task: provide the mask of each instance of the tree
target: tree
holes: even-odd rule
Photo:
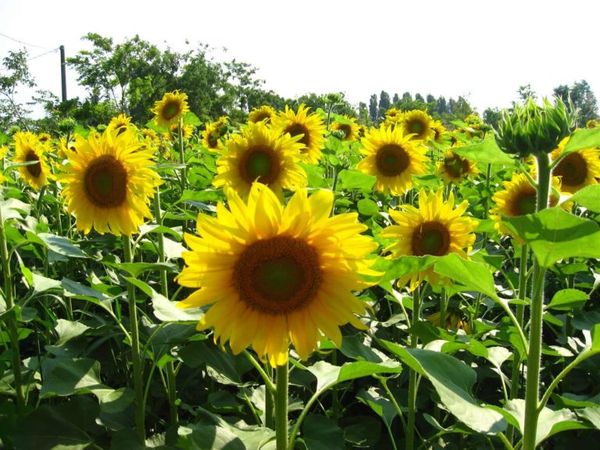
[[[392,100],[392,105],[397,105],[395,104],[399,103],[400,99],[399,95],[396,93],[394,93]]]
[[[385,114],[386,111],[390,108],[391,104],[390,96],[387,92],[382,90],[380,94],[379,102],[378,107],[378,116],[379,118],[383,118]]]
[[[418,102],[425,103],[425,99],[423,97],[420,93],[417,93],[415,96],[415,102]]]
[[[442,116],[444,114],[448,112],[446,99],[442,96],[440,96],[437,101],[437,109],[438,115]]]
[[[589,84],[584,80],[575,83],[571,86],[561,85],[554,89],[554,95],[566,102],[571,101],[573,105],[578,111],[578,118],[577,122],[578,126],[583,127],[588,120],[598,118],[598,108],[596,98]]]
[[[35,87],[35,82],[29,71],[27,62],[28,52],[24,49],[16,51],[9,51],[7,56],[3,58],[2,62],[5,72],[0,75],[0,130],[6,130],[13,125],[24,127],[27,122],[26,115],[30,112],[25,107],[16,100],[16,96],[20,87]]]
[[[517,92],[521,101],[525,102],[530,98],[535,101],[537,99],[537,95],[533,89],[532,88],[530,84],[526,84],[528,85],[523,85],[519,87]]]
[[[483,118],[484,122],[491,126],[495,128],[500,120],[501,118],[501,113],[499,109],[497,108],[488,108],[484,111],[483,116]]]
[[[370,98],[369,103],[369,116],[372,122],[377,122],[378,118],[377,94],[373,94]]]

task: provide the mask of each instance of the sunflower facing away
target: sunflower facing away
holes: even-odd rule
[[[77,135],[73,150],[66,150],[69,161],[59,178],[64,187],[63,191],[67,204],[68,211],[75,216],[77,228],[87,234],[93,228],[101,234],[107,232],[117,235],[130,235],[137,232],[144,219],[152,217],[147,203],[154,195],[155,189],[161,182],[160,178],[154,170],[153,152],[150,147],[140,143],[135,132],[129,129],[120,133],[115,130],[106,129],[103,134],[91,133],[87,139]]]
[[[283,365],[287,360],[290,341],[302,359],[307,359],[324,335],[339,346],[342,338],[339,327],[347,323],[359,328],[365,328],[355,315],[366,314],[366,305],[352,294],[372,284],[363,278],[379,275],[370,269],[371,263],[366,257],[378,247],[369,237],[360,235],[368,228],[358,222],[356,212],[329,217],[333,204],[333,194],[329,191],[319,191],[308,197],[305,189],[295,193],[286,206],[282,205],[272,191],[262,184],[254,183],[246,203],[233,190],[228,192],[229,210],[222,204],[217,205],[217,218],[199,214],[197,221],[198,236],[186,233],[185,240],[191,251],[183,253],[186,266],[177,278],[178,284],[198,290],[177,305],[184,308],[210,305],[198,325],[199,330],[213,328],[215,341],[223,345],[227,342],[236,355],[250,345],[261,359],[269,361],[272,366]]]
[[[48,148],[48,146],[39,142],[38,136],[30,132],[18,132],[14,134],[15,150],[14,161],[19,164],[26,163],[32,163],[27,165],[18,167],[19,172],[24,181],[36,190],[40,190],[51,176],[50,168],[46,160],[45,153]]]
[[[455,153],[451,150],[450,150],[445,153],[443,160],[437,164],[437,172],[446,183],[460,183],[462,180],[475,175],[479,172],[474,163],[468,159],[461,156]]]
[[[187,100],[187,94],[176,91],[165,93],[162,99],[156,102],[151,112],[155,114],[154,120],[156,121],[159,126],[167,127],[173,123],[177,123],[184,114],[189,111]]]
[[[272,119],[276,114],[276,110],[272,107],[267,105],[262,105],[261,107],[255,108],[249,113],[248,118],[248,122],[254,123],[261,122],[270,123]]]
[[[402,126],[405,135],[412,134],[412,139],[427,141],[435,137],[435,132],[433,126],[433,120],[426,112],[418,110],[410,110],[412,111],[405,112],[402,117]]]
[[[316,113],[309,114],[309,109],[302,104],[296,113],[286,105],[285,110],[272,118],[272,124],[273,128],[284,134],[288,133],[293,137],[300,136],[299,141],[302,145],[299,152],[300,157],[303,162],[316,163],[321,159],[321,151],[324,145],[325,141],[324,135],[326,130],[320,115]]]
[[[443,189],[427,194],[423,189],[419,193],[419,208],[408,204],[400,205],[400,211],[394,210],[388,212],[397,225],[392,225],[382,230],[381,237],[394,240],[386,250],[391,251],[393,257],[408,256],[423,256],[427,255],[440,256],[455,253],[466,258],[475,240],[474,231],[479,221],[464,215],[468,205],[466,200],[455,208],[452,192],[446,202],[443,198]],[[444,282],[430,267],[425,271],[407,274],[398,280],[398,285],[404,285],[410,280],[409,289],[414,290],[423,280],[433,284]]]
[[[600,177],[600,150],[593,148],[587,148],[570,153],[560,161],[553,171],[553,176],[558,176],[561,180],[561,190],[564,192],[574,193],[586,186],[593,184],[597,184]],[[568,142],[569,138],[565,138],[551,154],[551,159],[555,160],[560,157],[563,151]]]
[[[298,142],[298,137],[293,138],[288,134],[283,135],[272,129],[262,122],[248,124],[239,134],[232,135],[226,144],[226,148],[217,161],[217,174],[213,182],[215,187],[229,187],[234,189],[243,197],[247,196],[253,183],[257,181],[270,187],[278,196],[282,196],[282,188],[294,191],[307,185],[306,172],[297,164],[299,152],[303,145]]]
[[[334,121],[331,125],[331,131],[338,131],[342,133],[342,140],[347,141],[353,141],[358,139],[359,135],[359,126],[355,118],[343,117],[338,120]]]
[[[400,110],[394,107],[392,107],[387,110],[386,109],[384,123],[386,126],[390,126],[393,127],[401,123],[404,113]]]
[[[361,151],[366,157],[356,166],[360,171],[377,177],[375,190],[385,192],[389,191],[394,195],[401,195],[413,187],[412,176],[425,174],[427,170],[425,165],[427,158],[425,154],[426,149],[420,142],[412,140],[404,134],[401,127],[380,127],[382,128],[369,130],[361,141],[362,147]]]
[[[207,123],[202,133],[202,142],[205,147],[211,151],[218,151],[223,149],[223,145],[221,140],[225,134],[227,130],[227,126],[228,120],[227,116],[223,116],[215,121]]]

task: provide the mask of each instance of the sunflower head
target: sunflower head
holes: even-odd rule
[[[341,117],[337,120],[331,124],[331,130],[339,132],[342,140],[347,141],[353,141],[359,138],[359,126],[355,118],[345,117]]]
[[[462,313],[460,310],[450,309],[446,311],[445,322],[442,326],[441,319],[441,315],[439,311],[434,313],[430,315],[426,318],[432,325],[448,330],[455,330],[453,331],[463,330],[467,334],[471,333],[471,328],[467,319],[464,318]]]
[[[63,192],[69,212],[75,216],[77,228],[87,234],[93,228],[101,234],[108,232],[117,235],[130,235],[136,233],[145,218],[151,218],[148,202],[154,195],[155,188],[161,183],[159,176],[154,170],[153,149],[139,141],[136,133],[129,129],[121,132],[107,128],[102,134],[92,133],[86,138],[77,135],[74,145],[75,150],[67,150],[68,162],[58,178],[64,186]]]
[[[227,131],[227,127],[228,119],[225,115],[213,122],[207,123],[202,133],[202,142],[205,147],[211,151],[222,150],[223,147],[222,140]]]
[[[288,134],[293,138],[297,137],[301,145],[299,155],[303,162],[316,163],[321,159],[321,151],[324,145],[325,141],[324,135],[326,130],[322,119],[320,115],[316,113],[309,113],[309,109],[305,105],[301,104],[296,113],[286,105],[284,112],[281,112],[271,119],[273,128],[282,134]]]
[[[131,127],[136,128],[134,124],[131,123],[131,117],[124,114],[120,114],[112,119],[109,123],[107,128],[109,128],[118,132],[122,132]]]
[[[255,108],[249,113],[248,118],[248,122],[254,123],[263,121],[266,123],[271,123],[272,118],[277,114],[274,108],[270,106],[266,105],[262,105],[261,107]]]
[[[441,121],[437,120],[435,120],[434,122],[433,120],[431,127],[433,131],[433,139],[436,143],[440,143],[444,142],[444,138],[446,137],[447,131]]]
[[[569,138],[563,139],[557,148],[550,155],[552,160],[555,160],[562,157],[560,160],[553,170],[553,175],[559,177],[561,181],[561,190],[564,192],[574,193],[586,186],[598,183],[598,178],[600,178],[600,150],[596,148],[587,148],[572,152],[563,157],[562,155]]]
[[[320,190],[308,197],[305,190],[297,191],[287,204],[283,205],[272,191],[262,184],[254,183],[249,193],[248,200],[244,201],[232,190],[227,193],[229,208],[219,203],[216,217],[199,214],[197,224],[198,236],[186,233],[185,240],[191,250],[183,254],[186,266],[177,278],[178,283],[196,290],[186,299],[179,303],[179,307],[198,307],[210,305],[198,325],[199,329],[213,328],[215,340],[222,344],[228,343],[235,354],[250,346],[264,360],[276,367],[287,361],[290,342],[302,359],[306,359],[324,336],[341,345],[340,326],[347,323],[365,328],[355,315],[366,314],[366,305],[352,294],[372,284],[367,278],[379,275],[370,269],[372,262],[367,256],[378,247],[370,238],[360,234],[368,228],[359,223],[355,213],[330,217],[333,204],[333,192]]]
[[[433,119],[426,112],[419,110],[412,110],[404,113],[402,117],[402,126],[404,130],[404,134],[409,135],[414,139],[418,140],[427,141],[435,137],[435,133],[432,127],[433,123]]]
[[[169,92],[164,95],[162,99],[156,102],[151,112],[155,114],[154,119],[159,126],[167,127],[174,123],[177,123],[182,116],[190,110],[187,101],[187,94],[177,91]]]
[[[381,236],[392,241],[386,250],[391,252],[392,257],[408,256],[442,256],[452,253],[456,253],[463,257],[467,257],[475,240],[474,230],[479,222],[464,214],[469,204],[465,201],[455,207],[452,192],[446,202],[443,197],[443,190],[430,193],[420,190],[419,195],[419,208],[407,204],[400,206],[400,210],[390,210],[389,214],[397,225],[392,225],[384,229]],[[397,282],[402,285],[410,281],[410,289],[414,290],[421,281],[427,281],[433,284],[445,282],[429,268],[423,272],[407,274]]]
[[[22,132],[20,131],[14,134],[15,149],[14,160],[16,164],[27,164],[19,166],[18,171],[25,182],[38,191],[47,183],[48,179],[52,177],[45,153],[47,152],[49,145],[40,143],[38,136],[30,132]]]
[[[361,151],[366,157],[356,166],[359,170],[370,175],[374,175],[377,179],[375,189],[382,192],[390,192],[394,195],[401,195],[413,187],[412,176],[425,174],[427,170],[425,164],[427,160],[425,154],[426,150],[420,141],[414,141],[404,134],[401,127],[387,127],[383,126],[378,129],[370,129],[361,141],[362,147]]]
[[[468,159],[461,156],[451,150],[450,150],[445,153],[443,160],[437,164],[437,172],[446,183],[458,183],[465,179],[478,173],[478,170],[473,162]]]
[[[404,113],[397,108],[391,107],[385,111],[384,125],[392,127],[402,122],[402,120]]]
[[[214,180],[213,184],[218,187],[226,187],[233,188],[243,197],[247,196],[253,183],[257,181],[268,186],[278,195],[282,195],[282,189],[288,189],[294,191],[307,185],[307,180],[305,172],[298,164],[298,156],[302,147],[298,137],[293,138],[288,134],[282,134],[261,122],[248,124],[239,134],[232,135],[225,145],[225,149],[217,161],[217,175]]]

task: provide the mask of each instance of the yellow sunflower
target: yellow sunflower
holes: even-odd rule
[[[464,330],[466,334],[470,334],[471,328],[467,319],[463,317],[462,311],[458,310],[451,309],[446,311],[445,322],[444,326],[442,326],[441,321],[441,315],[439,311],[431,314],[426,319],[433,325],[437,327],[443,328],[447,330],[452,330],[456,331],[460,329]]]
[[[394,107],[390,107],[385,113],[384,125],[393,127],[400,123],[401,123],[403,116],[404,113],[400,110]]]
[[[284,112],[281,112],[272,118],[272,124],[273,128],[283,134],[288,133],[293,137],[300,136],[299,142],[303,145],[300,148],[299,154],[302,161],[310,163],[317,163],[321,157],[321,151],[325,142],[325,126],[320,115],[316,113],[309,114],[309,109],[302,104],[296,113],[286,105]]]
[[[433,119],[426,112],[419,110],[411,110],[403,114],[401,124],[405,134],[407,135],[411,134],[412,139],[427,141],[435,137],[435,132],[433,126]]]
[[[334,197],[331,191],[319,191],[308,197],[305,189],[295,193],[286,206],[282,205],[272,191],[260,183],[253,183],[246,203],[233,191],[228,192],[229,210],[222,204],[217,205],[217,218],[200,214],[197,223],[198,236],[186,233],[185,241],[192,250],[183,254],[186,266],[177,278],[178,284],[198,290],[177,305],[184,308],[210,305],[198,325],[199,330],[214,328],[214,339],[223,345],[227,342],[236,355],[250,345],[262,360],[268,360],[273,367],[286,363],[290,342],[302,359],[307,359],[324,335],[339,346],[342,338],[340,326],[349,323],[358,328],[365,328],[356,316],[365,314],[367,305],[355,297],[353,293],[371,285],[365,278],[379,275],[370,269],[372,261],[366,258],[377,246],[369,237],[360,235],[368,228],[358,222],[356,212],[330,217]]]
[[[600,151],[596,148],[587,148],[570,153],[564,157],[553,170],[553,175],[558,176],[561,180],[561,190],[564,192],[574,193],[586,186],[599,183],[597,178],[600,178]],[[568,142],[568,137],[561,141],[557,149],[551,152],[551,159],[554,160],[561,157],[561,154]]]
[[[465,200],[455,208],[452,192],[447,201],[443,201],[443,189],[428,194],[422,189],[419,193],[419,209],[409,204],[400,205],[400,211],[394,210],[388,212],[397,225],[391,225],[383,230],[381,236],[394,241],[386,250],[392,252],[392,257],[409,256],[422,256],[426,255],[441,256],[454,253],[466,258],[475,240],[474,231],[479,221],[464,215],[469,203]],[[407,274],[398,280],[399,285],[404,285],[410,280],[409,289],[413,290],[423,281],[427,281],[432,284],[444,283],[443,279],[434,273],[434,269],[430,268],[421,272]]]
[[[342,140],[347,141],[353,141],[359,138],[359,126],[355,118],[343,117],[338,120],[334,121],[331,125],[331,131],[338,131],[342,133]]]
[[[447,132],[446,128],[444,126],[441,121],[437,120],[436,120],[432,122],[431,128],[433,129],[434,135],[433,140],[438,143],[442,143],[443,142]]]
[[[107,129],[108,128],[119,131],[119,130],[123,131],[131,127],[136,129],[135,125],[131,123],[131,117],[124,114],[120,114],[117,116],[112,118],[108,125]]]
[[[451,150],[448,150],[445,154],[443,160],[437,164],[437,174],[447,183],[460,183],[462,180],[479,173],[479,172],[474,163],[468,159],[461,156],[455,153]]]
[[[233,135],[226,144],[226,148],[217,161],[217,174],[213,182],[216,187],[229,187],[234,189],[243,197],[247,196],[253,183],[257,181],[270,187],[278,196],[282,196],[282,189],[288,189],[294,191],[307,185],[306,173],[297,163],[300,150],[303,145],[298,142],[298,137],[293,138],[288,134],[283,135],[272,129],[262,122],[249,124],[241,130],[240,134]]]
[[[228,119],[225,115],[214,121],[206,124],[205,129],[202,133],[202,142],[205,147],[212,151],[216,151],[223,149],[222,137],[223,138],[227,130]]]
[[[91,133],[87,139],[77,135],[73,150],[67,150],[68,162],[59,178],[64,187],[63,191],[67,204],[68,211],[75,216],[77,228],[87,234],[93,228],[101,234],[108,232],[117,235],[130,235],[137,232],[144,219],[152,217],[148,204],[161,180],[154,170],[153,152],[150,147],[140,142],[135,132],[131,130],[121,131],[106,129],[103,134]]]
[[[36,135],[30,132],[18,132],[14,134],[15,150],[14,160],[16,164],[28,163],[32,164],[18,167],[19,172],[24,181],[36,190],[40,190],[47,182],[51,175],[50,168],[47,162],[45,154],[47,150],[47,145],[41,143]]]
[[[176,91],[164,94],[161,100],[156,102],[151,112],[155,114],[154,120],[156,121],[158,125],[167,127],[172,124],[178,122],[189,109],[187,101],[187,94]]]
[[[413,187],[412,176],[425,174],[427,169],[425,164],[427,160],[426,149],[420,142],[412,140],[404,134],[401,127],[383,127],[369,130],[361,141],[362,147],[361,151],[366,157],[356,166],[360,171],[378,177],[374,189],[384,192],[390,191],[394,195],[401,195]]]
[[[262,105],[261,107],[255,108],[249,113],[248,118],[248,122],[254,123],[261,122],[270,123],[272,119],[276,114],[276,110],[272,107],[267,105]]]

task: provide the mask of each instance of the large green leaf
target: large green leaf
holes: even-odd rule
[[[578,191],[570,197],[566,198],[562,203],[570,202],[574,202],[594,212],[599,213],[600,211],[600,184],[593,184],[595,185],[590,185],[583,188]]]
[[[341,366],[336,366],[324,361],[319,361],[307,369],[317,378],[317,391],[323,391],[339,383],[377,374],[390,374],[401,373],[402,367],[396,361],[390,361],[379,363],[364,361],[349,362]]]
[[[0,206],[2,218],[5,221],[9,219],[21,219],[23,214],[29,214],[31,207],[30,205],[23,202],[14,198],[10,198],[5,200],[0,201]]]
[[[550,302],[547,307],[551,309],[561,310],[568,311],[577,307],[582,307],[589,298],[588,294],[584,292],[577,289],[563,289],[556,292],[553,296]]]
[[[303,437],[307,450],[343,450],[346,448],[344,444],[344,437],[342,431],[337,424],[326,416],[318,415],[308,415],[303,422]]]
[[[482,405],[472,396],[471,391],[476,381],[476,372],[461,361],[452,356],[443,353],[422,349],[408,349],[389,341],[381,341],[387,349],[397,356],[407,365],[425,377],[431,382],[439,396],[441,401],[451,413],[469,427],[478,432],[488,434],[495,434],[506,429],[506,423],[502,415],[495,411]]]
[[[600,227],[593,221],[572,215],[559,208],[547,208],[538,213],[514,217],[507,217],[503,218],[512,231],[529,244],[540,265],[547,268],[559,260],[573,257],[600,258]]]
[[[155,291],[153,290],[151,298],[154,314],[160,321],[198,321],[204,312],[199,308],[181,308],[177,307],[177,302],[173,302]]]
[[[376,177],[364,173],[356,170],[341,170],[338,175],[338,185],[340,189],[347,190],[357,189],[366,192],[370,192],[376,180]]]
[[[467,290],[480,292],[496,300],[497,296],[492,272],[485,264],[465,259],[456,254],[452,253],[443,257],[439,258],[435,264],[435,272],[451,279],[460,285],[461,290]]]
[[[600,128],[593,128],[591,129],[585,128],[583,129],[578,129],[570,136],[569,140],[562,153],[564,155],[583,149],[587,148],[596,147],[600,146]]]
[[[456,147],[451,150],[464,157],[481,164],[500,164],[508,166],[512,166],[515,165],[515,160],[503,152],[498,146],[492,133],[489,133],[484,140],[479,143],[460,147]]]
[[[371,408],[383,421],[387,429],[390,430],[392,426],[392,423],[397,414],[397,412],[390,400],[380,394],[375,387],[371,387],[367,390],[362,390],[357,393],[356,398]]]
[[[81,335],[86,332],[89,328],[88,326],[80,322],[66,320],[64,319],[58,319],[55,328],[55,330],[59,337],[58,342],[57,340],[56,345],[61,345],[72,339],[77,337]]]
[[[37,236],[41,239],[49,249],[60,255],[70,258],[87,258],[88,256],[81,249],[68,239],[64,237],[48,233],[39,233]]]
[[[42,361],[42,366],[43,382],[40,394],[42,398],[54,396],[67,396],[75,394],[89,393],[95,390],[106,389],[108,388],[100,382],[100,365],[98,361],[88,358],[62,358],[48,358]]]

